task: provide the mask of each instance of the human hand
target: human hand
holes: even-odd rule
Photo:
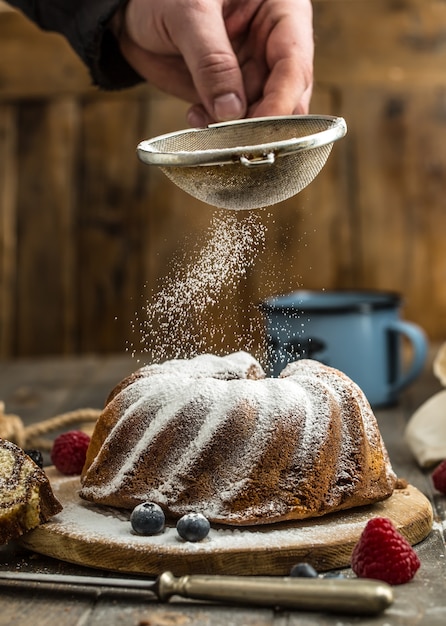
[[[196,127],[217,121],[225,121],[245,117],[299,114],[307,114],[312,90],[313,58],[312,9],[311,0],[129,0],[122,12],[116,15],[111,26],[119,41],[122,53],[130,64],[145,80],[172,95],[193,103],[188,113],[188,124]]]

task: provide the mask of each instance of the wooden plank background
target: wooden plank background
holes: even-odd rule
[[[206,237],[218,211],[187,196],[158,171],[139,163],[134,151],[139,140],[185,127],[186,105],[145,86],[116,93],[102,93],[90,86],[88,73],[60,35],[42,32],[3,3],[0,7],[0,357],[54,354],[122,352],[138,342],[135,322],[150,293],[166,280],[175,257],[192,251]],[[300,288],[371,288],[397,290],[405,297],[404,317],[420,324],[432,340],[446,339],[446,184],[446,2],[442,0],[314,0],[316,51],[313,112],[345,116],[349,135],[335,146],[326,167],[308,189],[292,199],[258,213],[266,234],[265,247],[238,288],[225,291],[222,307],[209,313],[228,348],[240,348],[240,337],[251,335],[261,342],[256,304],[267,296]],[[232,311],[230,322],[221,321],[227,310]],[[214,349],[216,338],[209,338],[209,349]],[[246,220],[242,211],[235,219]]]

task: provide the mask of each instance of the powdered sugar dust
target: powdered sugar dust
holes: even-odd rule
[[[173,358],[190,358],[205,351],[220,354],[237,349],[252,350],[257,328],[252,328],[247,332],[236,323],[241,312],[233,310],[234,305],[229,296],[239,290],[258,256],[265,248],[266,225],[261,220],[261,211],[216,211],[212,217],[203,241],[193,248],[190,258],[175,259],[168,273],[160,282],[159,288],[151,295],[134,321],[132,330],[140,344],[131,343],[129,347],[134,357],[140,353],[144,361],[159,362]],[[247,316],[244,310],[243,319],[248,319],[248,325],[259,326],[259,315]]]

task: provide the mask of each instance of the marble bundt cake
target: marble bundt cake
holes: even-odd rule
[[[46,474],[24,452],[21,448],[6,440],[0,438],[0,546],[45,522],[52,516],[62,510],[62,506],[54,495]]]
[[[345,375],[314,360],[301,360],[288,365],[279,378],[267,378],[258,362],[244,351],[223,357],[203,354],[190,360],[176,360],[142,368],[123,381],[112,391],[93,433],[81,479],[81,497],[100,504],[129,509],[144,501],[154,501],[163,508],[167,516],[174,519],[188,512],[203,512],[212,522],[240,526],[309,518],[382,500],[391,495],[396,481],[374,416],[362,391]]]

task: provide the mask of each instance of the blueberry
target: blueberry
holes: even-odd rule
[[[200,513],[189,513],[180,518],[177,523],[176,528],[179,535],[184,540],[192,542],[197,542],[203,540],[208,534],[210,530],[210,522],[205,516]]]
[[[39,468],[43,469],[43,456],[40,450],[34,449],[25,449],[24,451],[34,462]]]
[[[323,574],[323,578],[331,578],[342,579],[346,577],[341,573],[342,572],[337,571],[330,571]]]
[[[310,564],[306,563],[298,563],[291,568],[290,575],[292,577],[297,577],[314,578],[318,577],[318,573]]]
[[[138,505],[134,508],[131,514],[130,521],[134,532],[140,535],[153,535],[163,532],[165,525],[165,516],[163,511],[160,506],[152,502],[146,502]]]

